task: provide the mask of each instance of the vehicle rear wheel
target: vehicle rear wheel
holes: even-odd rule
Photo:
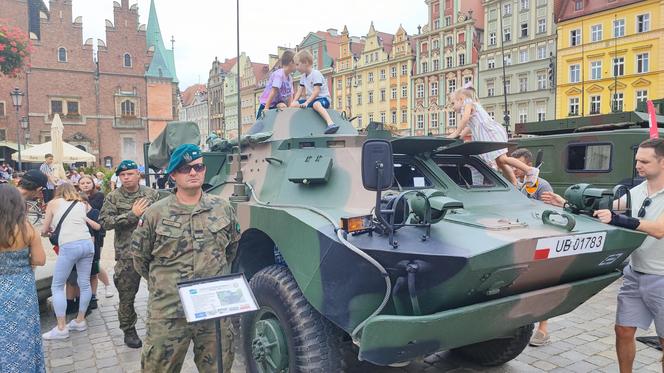
[[[529,324],[516,329],[511,337],[505,338],[495,339],[461,347],[452,350],[452,352],[460,356],[465,359],[483,366],[495,366],[503,364],[517,357],[527,346],[531,338],[534,326],[533,324]]]
[[[252,373],[269,373],[286,372],[290,373],[345,372],[345,365],[340,344],[343,334],[339,329],[320,315],[307,301],[287,267],[274,264],[261,270],[252,277],[250,284],[260,308],[257,312],[242,317],[242,343],[247,362],[247,370]]]

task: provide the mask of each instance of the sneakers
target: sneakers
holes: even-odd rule
[[[81,322],[80,323],[75,320],[77,319],[72,319],[68,324],[67,326],[69,330],[74,331],[85,331],[87,328],[87,323],[85,320]]]
[[[105,285],[104,288],[104,294],[105,298],[110,298],[114,296],[114,293],[111,287]]]
[[[526,175],[524,182],[526,186],[532,185],[531,186],[536,184],[540,171],[538,168],[533,167],[530,170]]]
[[[529,345],[534,347],[538,347],[543,346],[549,343],[550,342],[550,338],[548,334],[546,334],[539,330],[537,330],[530,340]]]
[[[138,336],[136,330],[132,328],[124,333],[124,342],[128,347],[137,349],[142,347],[142,342],[140,338]]]
[[[43,339],[48,340],[54,340],[65,339],[69,337],[69,331],[68,327],[65,327],[65,329],[61,330],[56,326],[48,332],[43,334],[42,335]]]
[[[327,134],[332,134],[336,133],[339,129],[339,126],[338,126],[333,123],[328,125],[324,133]]]

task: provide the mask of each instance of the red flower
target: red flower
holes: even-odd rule
[[[13,47],[10,49],[12,53],[17,53],[18,51],[18,49],[14,47]]]

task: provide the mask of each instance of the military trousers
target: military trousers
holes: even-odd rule
[[[194,344],[194,361],[199,372],[217,373],[216,354],[216,335],[214,321],[204,321],[190,324],[183,318],[176,319],[148,319],[146,336],[141,355],[141,365],[142,371],[147,373],[180,372],[191,340]],[[230,322],[222,319],[222,349],[223,371],[230,373],[234,358],[233,335]]]
[[[139,288],[141,277],[135,269],[133,263],[133,259],[126,259],[122,258],[117,260],[115,265],[113,278],[118,294],[119,299],[118,312],[118,317],[120,329],[124,332],[135,328],[137,317],[134,306],[135,298]]]

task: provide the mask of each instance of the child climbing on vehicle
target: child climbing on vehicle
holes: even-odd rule
[[[462,138],[470,132],[472,136],[472,141],[504,142],[508,141],[507,133],[504,127],[491,118],[479,102],[473,100],[474,90],[471,86],[465,86],[457,90],[451,95],[453,110],[462,115],[456,130],[449,134],[447,138]],[[512,167],[522,170],[527,176],[524,181],[526,185],[535,185],[539,173],[539,169],[529,166],[518,160],[507,155],[507,148],[500,149],[479,155],[486,162],[490,164],[495,160],[497,166],[506,178],[515,185],[517,185],[517,180]]]
[[[266,109],[283,109],[290,106],[293,93],[293,84],[291,75],[295,70],[296,66],[294,60],[294,52],[290,50],[285,50],[280,59],[281,68],[272,72],[264,90],[259,100],[260,104],[257,113],[257,119],[260,119],[262,112]]]
[[[325,134],[333,134],[337,132],[339,127],[335,125],[326,109],[330,107],[330,96],[326,80],[319,70],[313,69],[313,57],[311,53],[306,50],[301,50],[295,56],[296,68],[302,75],[298,89],[291,104],[291,107],[312,108],[323,118],[327,125]],[[305,94],[304,99],[299,99]]]

